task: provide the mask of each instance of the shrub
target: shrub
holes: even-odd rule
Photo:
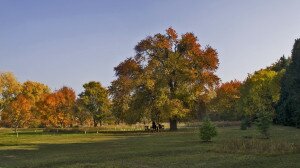
[[[201,140],[206,142],[211,141],[211,139],[217,135],[216,127],[213,124],[210,120],[210,119],[206,117],[204,120],[202,126],[201,124],[199,131],[200,129],[200,136]]]
[[[242,119],[241,122],[240,126],[241,130],[245,130],[251,126],[251,122],[250,122],[249,118],[245,117],[247,118]]]
[[[271,114],[268,112],[261,112],[257,114],[257,120],[256,118],[255,123],[259,132],[266,138],[269,138],[269,128],[272,121],[272,114]]]
[[[247,128],[247,123],[246,119],[243,119],[241,122],[240,129],[242,130],[246,130]]]

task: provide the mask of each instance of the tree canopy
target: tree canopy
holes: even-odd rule
[[[217,87],[215,93],[216,91],[216,96],[210,101],[209,106],[210,114],[218,118],[216,119],[223,120],[239,120],[241,116],[241,113],[239,113],[237,108],[237,104],[240,98],[240,88],[243,84],[239,81],[235,80],[234,81],[226,82]]]
[[[279,100],[280,92],[280,81],[285,71],[277,72],[266,69],[261,70],[256,72],[252,75],[249,75],[244,83],[241,88],[241,97],[239,101],[238,107],[239,111],[244,114],[244,116],[254,119],[262,112],[268,113],[271,117],[275,117],[275,106]]]
[[[135,121],[141,120],[141,116],[146,116],[157,122],[170,119],[171,129],[176,130],[178,119],[182,118],[192,111],[197,109],[193,108],[197,102],[206,101],[209,93],[216,85],[220,79],[216,76],[215,72],[218,67],[219,62],[216,50],[209,46],[202,48],[196,36],[192,33],[185,33],[179,37],[174,29],[168,28],[165,34],[157,34],[148,37],[140,41],[135,47],[136,55],[126,60],[114,69],[118,78],[112,83],[112,92],[113,102],[119,102],[120,111],[128,110],[129,113],[133,114]],[[122,102],[115,99],[116,95],[121,94],[126,91],[126,96],[130,96],[130,102]],[[120,82],[126,80],[126,82]]]
[[[82,102],[83,107],[88,110],[91,114],[93,118],[94,124],[94,126],[97,126],[99,122],[101,126],[103,120],[107,115],[109,111],[110,106],[110,102],[108,97],[108,93],[107,89],[102,86],[100,82],[90,81],[92,82],[87,83],[83,85],[84,89],[84,91],[83,92],[79,94],[79,97]]]

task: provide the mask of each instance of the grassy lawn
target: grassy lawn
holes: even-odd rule
[[[7,129],[0,129],[0,167],[96,167],[276,167],[280,168],[287,167],[300,167],[300,129],[285,127],[273,126],[271,129],[271,140],[260,139],[255,129],[244,131],[239,130],[239,127],[232,126],[230,127],[218,128],[218,136],[210,143],[206,143],[200,142],[196,128],[181,129],[177,132],[167,132],[153,133],[133,132],[115,133],[61,134],[37,132],[31,131],[20,133],[18,138]]]

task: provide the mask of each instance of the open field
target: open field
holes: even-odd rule
[[[197,132],[197,128],[180,129],[178,132],[162,132],[156,133],[138,132],[129,132],[89,133],[85,134],[81,133],[74,134],[74,133],[65,134],[59,133],[46,133],[39,130],[35,132],[32,130],[23,131],[19,134],[19,138],[8,129],[0,129],[0,167],[103,167],[276,167],[280,168],[287,167],[300,167],[300,130],[295,128],[274,126],[271,129],[271,139],[260,139],[255,129],[242,131],[236,126],[218,128],[218,136],[210,143],[206,143],[200,142]]]

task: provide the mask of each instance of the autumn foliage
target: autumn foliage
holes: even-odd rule
[[[71,126],[73,119],[73,112],[75,104],[76,95],[73,89],[66,87],[64,87],[53,93],[47,94],[39,104],[39,109],[41,112],[42,124],[46,126],[61,127]]]
[[[209,94],[218,83],[219,79],[215,73],[219,63],[216,50],[209,46],[202,47],[198,41],[197,37],[192,33],[186,33],[180,36],[177,33],[174,29],[168,28],[165,34],[157,34],[147,37],[139,42],[135,47],[136,55],[127,59],[115,68],[117,79],[113,81],[110,90],[113,100],[114,111],[118,120],[132,123],[140,121],[145,117],[157,122],[166,121],[170,120],[171,129],[177,130],[177,121],[187,116],[191,111],[200,111],[195,107],[195,103],[207,101]],[[131,115],[123,115],[127,113]],[[125,116],[131,116],[126,118]]]
[[[241,95],[240,92],[240,88],[242,84],[240,81],[234,80],[235,81],[226,82],[217,87],[215,91],[216,96],[210,101],[209,106],[210,115],[219,120],[240,120],[242,114],[238,112],[237,107],[238,100],[239,100]]]
[[[146,123],[153,122],[160,123],[169,121],[171,130],[177,130],[177,121],[201,120],[207,115],[213,120],[239,120],[244,119],[248,122],[254,122],[263,134],[267,136],[269,125],[273,120],[277,123],[299,127],[298,93],[299,89],[299,75],[298,71],[299,53],[299,40],[295,42],[292,58],[281,57],[278,61],[270,66],[250,74],[243,82],[235,80],[219,84],[220,80],[216,73],[219,63],[217,50],[209,46],[203,47],[196,36],[190,32],[180,35],[170,26],[164,34],[158,33],[143,39],[134,47],[135,55],[126,59],[114,68],[116,78],[109,87],[104,87],[100,82],[94,81],[87,82],[83,86],[83,91],[77,95],[73,89],[65,86],[52,92],[47,85],[33,81],[19,82],[11,72],[0,72],[0,124],[4,127],[12,127],[16,129],[23,127],[51,127],[60,128],[76,126],[101,126],[107,121],[118,124],[122,123],[133,124],[140,122]]]

